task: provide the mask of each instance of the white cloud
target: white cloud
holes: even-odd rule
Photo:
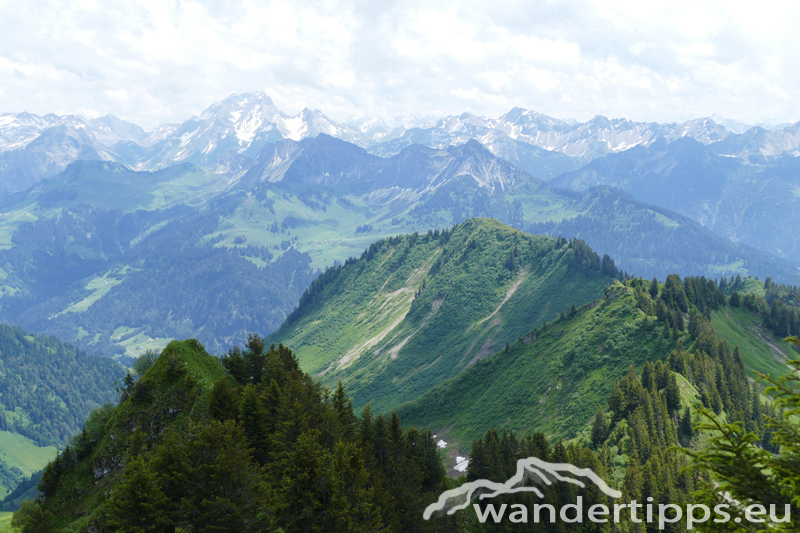
[[[230,93],[264,89],[286,112],[295,113],[304,107],[317,108],[339,120],[356,114],[381,116],[457,114],[464,111],[497,116],[516,104],[559,117],[586,119],[596,114],[671,122],[714,113],[750,123],[770,115],[783,122],[800,120],[798,102],[800,38],[794,28],[800,14],[800,4],[793,2],[686,1],[652,2],[609,0],[558,2],[445,1],[434,4],[418,0],[375,2],[363,0],[288,1],[140,0],[133,2],[63,1],[43,5],[16,1],[0,3],[0,75],[2,79],[0,111],[113,114],[147,127],[181,121]]]

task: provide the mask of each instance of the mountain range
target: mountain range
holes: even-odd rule
[[[94,120],[72,115],[63,116],[22,113],[0,115],[0,190],[15,191],[23,190],[40,179],[53,175],[77,159],[94,159],[118,162],[137,170],[157,170],[173,164],[187,162],[202,166],[213,166],[223,154],[255,155],[264,144],[284,139],[297,141],[323,133],[357,144],[380,156],[394,155],[413,143],[440,148],[476,139],[495,153],[545,180],[603,155],[620,152],[636,146],[648,146],[658,139],[674,140],[687,137],[714,148],[717,154],[745,159],[786,154],[797,156],[800,145],[800,128],[796,124],[770,130],[755,126],[737,134],[710,118],[700,118],[681,123],[638,122],[597,116],[585,123],[558,119],[518,107],[497,118],[478,117],[469,113],[445,117],[422,124],[406,120],[393,127],[378,118],[355,119],[347,123],[335,123],[318,110],[305,109],[293,116],[280,111],[266,94],[257,92],[233,95],[208,107],[204,112],[179,124],[166,124],[151,131],[109,115]]]
[[[0,178],[20,190],[0,197],[0,319],[71,341],[94,353],[134,355],[162,347],[173,337],[195,336],[212,350],[222,349],[250,330],[269,334],[279,326],[313,278],[325,268],[356,256],[375,241],[399,234],[449,228],[472,217],[490,217],[524,232],[583,239],[600,255],[608,254],[624,272],[663,279],[669,274],[717,276],[741,273],[791,284],[797,279],[800,249],[791,230],[798,217],[794,126],[732,133],[709,118],[678,124],[641,123],[598,117],[586,123],[559,120],[517,107],[496,120],[465,114],[422,123],[404,118],[394,127],[370,118],[337,125],[318,111],[305,110],[293,117],[281,112],[265,94],[233,95],[180,125],[167,125],[149,132],[113,117],[89,120],[73,116],[1,115]],[[156,294],[164,290],[179,291],[170,308],[155,309]],[[195,289],[212,278],[221,291],[209,295]],[[253,297],[264,301],[268,311],[257,312]],[[222,298],[222,290],[243,297]]]
[[[73,162],[65,171],[5,200],[0,227],[0,267],[3,271],[0,319],[34,330],[56,335],[95,353],[134,355],[162,347],[172,338],[194,336],[214,350],[223,349],[249,331],[274,332],[321,269],[357,255],[374,241],[400,233],[449,228],[473,216],[491,217],[528,232],[582,238],[599,253],[611,255],[621,269],[648,277],[677,273],[716,276],[741,272],[791,283],[797,276],[796,264],[750,247],[724,240],[687,217],[636,200],[614,188],[600,187],[581,193],[554,188],[491,153],[476,140],[439,150],[414,144],[393,157],[381,158],[352,143],[323,134],[298,141],[286,140],[265,144],[255,157],[243,159],[223,173],[185,163],[154,172],[131,170],[118,163],[90,161]],[[177,295],[167,305],[155,303],[164,291]]]

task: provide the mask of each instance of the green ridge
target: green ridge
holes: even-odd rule
[[[553,319],[574,304],[580,305],[597,298],[616,271],[611,261],[603,262],[581,242],[527,235],[491,219],[472,219],[448,231],[392,238],[373,244],[360,259],[348,261],[343,267],[330,269],[312,285],[282,327],[268,338],[268,342],[281,342],[295,351],[302,367],[330,386],[341,380],[352,395],[355,407],[370,403],[375,411],[384,412],[415,398],[529,331],[534,324]]]
[[[663,322],[643,311],[630,282],[617,282],[607,288],[602,299],[577,309],[575,315],[551,323],[542,329],[533,330],[504,350],[479,362],[459,375],[442,383],[417,399],[399,406],[396,410],[405,423],[432,430],[447,441],[465,449],[472,440],[481,437],[489,428],[513,430],[520,434],[541,430],[554,437],[573,438],[586,427],[599,406],[606,408],[613,383],[623,376],[631,364],[639,370],[646,361],[665,360],[679,342],[671,335],[664,337]],[[783,362],[790,357],[791,348],[765,329],[757,314],[742,308],[724,306],[710,312],[711,323],[719,339],[725,341],[732,349],[737,346],[750,371],[783,375],[789,370]],[[698,394],[682,377],[679,381],[685,402]],[[680,331],[678,338],[687,348],[694,349],[695,343],[688,333]]]

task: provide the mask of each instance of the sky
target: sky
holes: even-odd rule
[[[800,31],[800,2],[594,0],[590,1],[350,0],[285,1],[281,0],[140,0],[136,2],[83,0],[41,2],[0,0],[0,112],[79,114],[91,118],[110,113],[147,128],[184,120],[231,94],[263,90],[283,112],[294,114],[305,108],[318,109],[336,121],[363,115],[391,120],[402,115],[437,116],[467,113],[496,117],[517,105],[559,118],[585,121],[596,115],[671,123],[714,114],[747,123],[800,121]]]

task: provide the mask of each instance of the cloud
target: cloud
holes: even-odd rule
[[[295,113],[304,107],[317,108],[339,120],[355,115],[382,116],[474,113],[494,117],[517,105],[560,117],[585,120],[596,114],[645,120],[672,121],[716,114],[748,122],[770,115],[783,122],[800,120],[795,87],[800,86],[797,69],[800,39],[793,26],[800,10],[795,2],[676,1],[667,3],[609,0],[562,2],[495,1],[451,2],[339,0],[310,1],[256,0],[140,0],[126,3],[87,1],[0,2],[0,64],[2,111],[110,114],[150,127],[185,119],[231,93],[263,89],[286,112]]]

